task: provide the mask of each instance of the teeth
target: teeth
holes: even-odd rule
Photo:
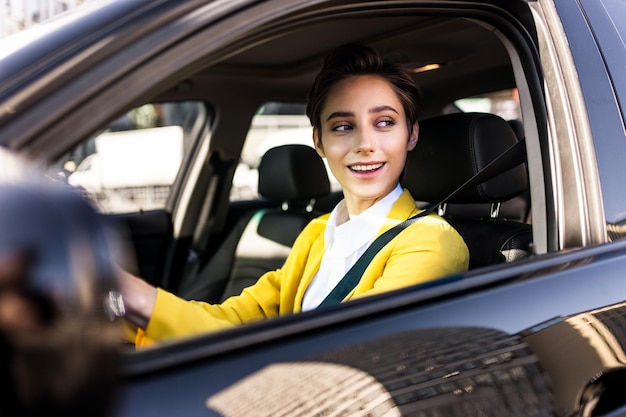
[[[382,167],[383,163],[377,163],[379,164],[363,165],[355,165],[351,167],[352,170],[357,171],[363,172],[364,171],[371,171],[379,168]]]

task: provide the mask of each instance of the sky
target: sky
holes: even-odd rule
[[[46,20],[65,10],[76,6],[90,0],[4,0],[0,2],[0,37],[5,37],[18,32],[40,21]]]

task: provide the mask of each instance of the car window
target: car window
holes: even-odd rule
[[[93,136],[73,149],[56,164],[57,174],[63,177],[71,185],[81,189],[93,200],[103,213],[126,213],[164,208],[182,161],[197,128],[206,117],[206,110],[201,102],[178,102],[150,103],[134,108],[117,119],[98,134]]]
[[[459,109],[464,112],[482,112],[495,114],[507,120],[521,120],[521,112],[518,93],[517,89],[507,89],[502,91],[470,97],[460,99],[455,101],[453,107]]]
[[[257,190],[258,176],[258,168],[261,158],[269,149],[286,144],[303,144],[313,147],[312,128],[308,118],[305,113],[306,103],[269,102],[260,107],[253,118],[243,148],[240,161],[235,173],[231,193],[231,201],[254,199],[259,197]],[[341,187],[327,167],[329,177],[333,191],[338,191]]]

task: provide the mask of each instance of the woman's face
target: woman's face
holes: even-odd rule
[[[370,207],[394,189],[398,183],[405,164],[407,152],[415,147],[418,135],[417,122],[409,133],[403,106],[393,88],[388,82],[377,76],[365,75],[351,77],[339,82],[330,90],[321,113],[321,131],[314,130],[313,135],[316,149],[321,156],[327,158],[330,169],[342,186],[349,213],[358,214]]]

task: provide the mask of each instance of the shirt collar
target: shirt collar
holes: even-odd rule
[[[344,199],[334,208],[329,217],[325,232],[325,245],[327,248],[334,243],[336,237],[349,236],[350,242],[347,246],[354,247],[359,247],[373,239],[376,235],[384,223],[389,212],[394,204],[403,193],[402,187],[398,184],[394,189],[379,201],[363,212],[357,215],[349,216]],[[345,246],[347,242],[342,242],[341,246]],[[341,234],[337,233],[338,229],[341,229]],[[350,221],[341,221],[348,218]]]

